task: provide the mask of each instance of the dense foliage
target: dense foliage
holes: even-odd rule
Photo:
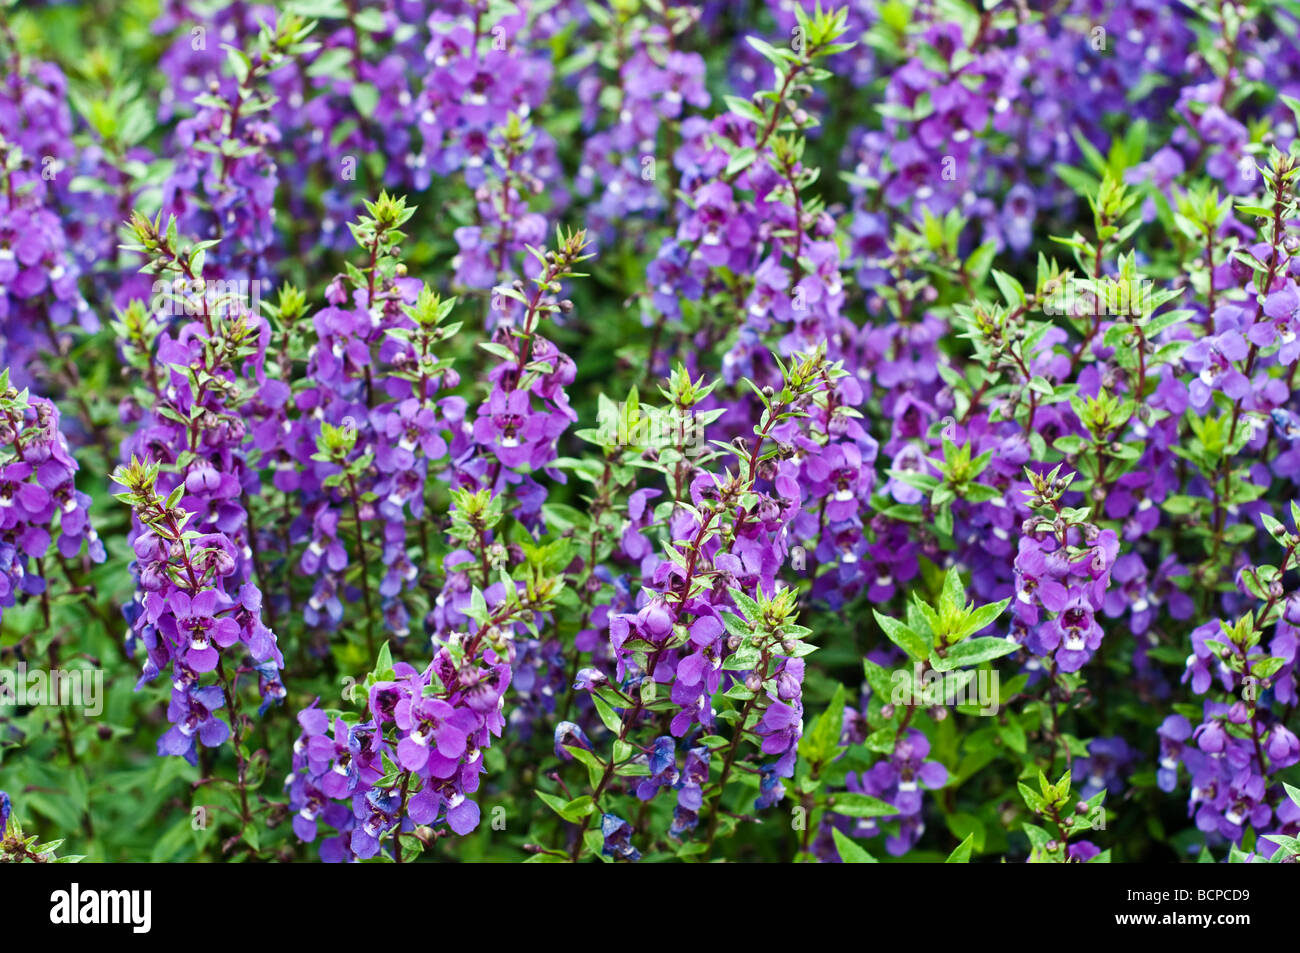
[[[10,2],[0,23],[0,665],[0,860],[200,860],[1293,861],[1300,853],[1297,651],[1300,622],[1300,207],[1300,2],[851,0],[837,10],[798,0],[135,0],[121,4]]]

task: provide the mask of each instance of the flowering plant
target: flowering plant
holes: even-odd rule
[[[0,479],[0,860],[642,861],[1293,862],[1300,856],[1300,390],[1300,23],[1293,4],[1068,0],[1039,13],[1023,2],[771,0],[745,8],[709,0],[289,0],[274,4],[129,0],[119,31],[86,5],[0,2]]]

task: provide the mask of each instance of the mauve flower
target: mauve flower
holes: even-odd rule
[[[419,771],[428,763],[431,745],[445,759],[456,760],[464,753],[469,732],[478,726],[473,714],[435,698],[419,699],[404,699],[395,706],[394,715],[398,727],[410,733],[398,744],[398,757],[403,767],[409,770]]]
[[[1300,741],[1292,731],[1282,724],[1275,724],[1269,734],[1266,747],[1266,751],[1272,763],[1272,770],[1277,771],[1290,767],[1300,761]]]

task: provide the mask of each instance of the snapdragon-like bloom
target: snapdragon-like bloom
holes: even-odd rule
[[[137,591],[123,611],[129,623],[128,653],[145,648],[141,685],[171,668],[173,696],[167,712],[175,727],[159,743],[159,753],[180,754],[195,763],[195,737],[212,747],[226,737],[213,723],[212,676],[234,697],[229,681],[237,644],[256,674],[263,710],[285,697],[278,673],[285,665],[274,633],[264,622],[255,537],[249,524],[248,499],[258,492],[258,481],[248,462],[242,403],[261,377],[269,325],[238,302],[220,298],[220,308],[201,296],[193,318],[169,328],[150,322],[137,304],[127,314],[120,328],[138,336],[123,342],[125,350],[146,349],[138,356],[147,369],[140,398],[151,406],[122,448],[132,461],[113,474],[134,514],[131,536]],[[132,222],[140,247],[160,271],[183,268],[173,229],[163,230],[141,217]],[[170,303],[183,306],[195,302],[184,288]],[[235,710],[225,731],[240,733]]]
[[[101,563],[106,559],[105,547],[89,521],[90,496],[76,489],[75,478],[78,466],[61,431],[59,410],[51,401],[19,392],[10,386],[8,372],[0,376],[0,619],[6,607],[13,607],[18,599],[48,592],[47,565],[76,558],[84,552],[92,562]]]
[[[1093,527],[1084,529],[1080,537],[1081,545],[1052,538],[1041,540],[1029,535],[1022,538],[1016,560],[1017,592],[1013,603],[1017,621],[1028,630],[1026,645],[1036,656],[1052,658],[1063,672],[1078,671],[1100,647],[1103,633],[1096,614],[1104,603],[1111,572],[1118,550],[1118,541],[1113,530],[1097,530]]]
[[[314,706],[299,713],[302,732],[295,744],[294,771],[287,784],[290,807],[297,812],[293,827],[300,840],[316,839],[322,822],[334,831],[320,843],[321,859],[331,862],[372,859],[382,848],[385,837],[443,823],[459,835],[476,829],[482,813],[472,795],[478,790],[484,751],[503,730],[502,697],[510,683],[511,667],[478,637],[470,640],[462,660],[447,647],[440,648],[423,672],[400,661],[369,690],[369,718],[329,714]],[[383,758],[397,765],[403,778],[400,788],[379,786]]]
[[[92,332],[99,328],[98,318],[82,296],[78,283],[82,265],[73,249],[72,224],[61,212],[61,203],[77,201],[68,188],[77,156],[73,140],[74,123],[67,97],[67,79],[55,64],[24,60],[15,49],[7,62],[7,75],[0,87],[0,366],[8,367],[14,383],[21,387],[36,383],[32,375],[42,354],[56,354],[73,326]]]
[[[899,834],[886,837],[886,848],[891,855],[900,856],[910,850],[924,831],[925,825],[922,815],[922,788],[932,790],[943,787],[948,781],[948,770],[939,762],[927,759],[930,752],[930,742],[917,729],[910,729],[900,736],[889,759],[879,762],[859,778],[849,775],[848,789],[876,797],[898,808]],[[874,822],[869,822],[869,827],[874,828]]]
[[[1300,482],[1300,246],[1294,111],[1300,61],[1283,4],[1173,6],[1154,0],[987,5],[766,0],[763,4],[459,0],[274,5],[166,0],[145,39],[132,29],[75,65],[32,59],[33,26],[76,30],[93,11],[24,9],[0,38],[0,364],[0,601],[7,654],[89,655],[117,602],[141,688],[166,676],[155,750],[204,766],[195,794],[232,783],[240,836],[198,837],[193,849],[251,861],[311,852],[332,863],[449,854],[499,804],[541,803],[527,830],[462,846],[495,858],[521,850],[537,859],[863,859],[843,838],[898,857],[970,851],[1066,862],[1131,859],[1157,841],[1235,861],[1294,854],[1300,601],[1292,493]],[[1071,840],[1074,821],[1119,798],[1161,809],[1161,823]],[[90,524],[92,477],[116,463],[123,532],[107,548]],[[92,762],[129,739],[69,719],[50,757]],[[991,698],[895,702],[898,676],[986,690]],[[297,686],[291,756],[273,710]],[[24,710],[5,739],[6,759],[43,715]],[[255,785],[292,759],[282,799]],[[287,818],[299,845],[254,833]],[[821,817],[794,838],[773,816]],[[399,191],[434,195],[417,210]]]

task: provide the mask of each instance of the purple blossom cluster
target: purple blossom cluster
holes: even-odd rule
[[[48,586],[47,575],[60,563],[66,575],[68,564],[84,552],[91,562],[102,563],[106,558],[105,548],[89,519],[90,496],[76,489],[75,476],[79,468],[60,429],[60,415],[55,403],[13,388],[7,372],[0,375],[0,620],[5,608],[14,606],[20,598],[45,594]]]
[[[276,460],[277,488],[298,498],[301,509],[290,530],[290,541],[306,543],[296,567],[315,581],[306,612],[309,625],[337,626],[343,616],[342,596],[364,600],[369,615],[371,595],[367,578],[358,592],[344,580],[355,559],[367,576],[371,549],[385,570],[375,592],[386,626],[401,637],[409,630],[409,612],[398,596],[416,582],[415,555],[408,546],[408,518],[422,520],[429,468],[447,456],[449,422],[464,416],[464,400],[438,397],[439,390],[459,380],[437,353],[455,327],[441,325],[455,301],[444,301],[418,281],[407,277],[391,252],[401,238],[399,228],[415,210],[383,194],[354,234],[370,259],[366,275],[356,271],[351,281],[339,274],[327,293],[328,306],[311,317],[316,339],[306,356],[310,385],[270,409],[259,449],[265,458]],[[301,466],[302,455],[313,450],[311,467]],[[348,531],[353,534],[351,554],[344,538]]]
[[[1087,862],[1192,848],[1236,861],[1293,860],[1300,848],[1296,674],[1300,506],[1279,520],[1300,477],[1300,139],[1300,61],[1286,4],[1077,0],[1055,5],[777,0],[744,9],[718,0],[598,4],[525,0],[393,0],[260,4],[167,0],[132,62],[149,62],[139,82],[98,53],[77,69],[32,58],[4,19],[0,43],[0,366],[0,609],[8,610],[0,650],[26,659],[29,620],[43,613],[42,651],[88,654],[119,609],[139,692],[133,704],[175,776],[221,801],[220,838],[195,833],[193,850],[247,859],[410,862],[423,854],[579,862],[733,858],[864,862],[878,848],[893,857]],[[61,721],[62,756],[74,764],[122,741]],[[111,489],[131,509],[95,522],[122,537],[107,548],[90,524],[91,501]],[[482,821],[498,803],[529,819],[527,835],[494,838]],[[23,13],[21,36],[38,34],[41,13]],[[1186,831],[1155,833],[1186,807]]]
[[[196,737],[211,748],[226,740],[231,729],[212,713],[223,705],[232,706],[239,675],[255,675],[263,710],[286,697],[279,673],[285,664],[274,633],[264,622],[256,539],[249,522],[248,499],[258,486],[244,446],[249,429],[241,408],[262,370],[270,328],[264,319],[248,311],[237,295],[211,299],[194,267],[203,245],[182,249],[174,218],[165,227],[138,216],[132,224],[139,248],[156,274],[175,276],[169,309],[196,317],[170,330],[137,301],[118,322],[128,359],[144,368],[142,391],[125,406],[137,425],[122,449],[131,462],[115,471],[114,480],[127,491],[119,496],[133,508],[134,522],[129,540],[134,554],[135,599],[122,610],[131,626],[127,649],[145,648],[141,685],[171,668],[173,691],[167,714],[172,726],[159,742],[159,753],[183,755],[194,764]],[[251,664],[228,673],[222,659],[238,643],[245,648]],[[221,685],[203,684],[203,676],[215,672]]]
[[[81,295],[77,282],[82,263],[77,257],[59,206],[69,197],[65,186],[68,167],[77,160],[71,145],[73,122],[67,102],[67,83],[60,69],[52,63],[24,61],[15,49],[6,65],[6,79],[0,87],[0,342],[0,359],[11,371],[15,385],[29,386],[40,354],[58,351],[58,337],[69,325],[95,330],[98,320]]]
[[[288,787],[294,832],[304,841],[314,841],[323,822],[336,833],[320,841],[320,857],[328,863],[370,859],[380,851],[383,836],[419,835],[416,830],[444,823],[457,834],[464,835],[478,827],[481,811],[471,796],[478,790],[485,749],[504,727],[502,696],[510,684],[511,668],[486,641],[491,638],[482,630],[471,641],[441,647],[423,673],[401,661],[377,675],[368,687],[369,720],[359,721],[311,707],[297,715],[302,731],[294,746],[293,775]]]

